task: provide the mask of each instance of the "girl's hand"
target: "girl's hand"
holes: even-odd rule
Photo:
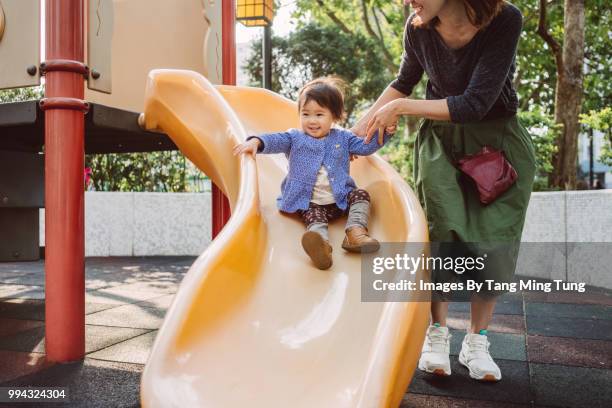
[[[398,102],[401,102],[401,98],[390,102],[381,107],[372,117],[368,123],[366,133],[365,144],[370,143],[370,142],[374,134],[378,129],[378,141],[381,146],[385,129],[388,127],[395,127],[399,119],[399,115],[397,112]]]
[[[386,127],[385,132],[388,134],[394,134],[396,132],[397,128],[397,123],[394,124]]]
[[[261,142],[258,138],[253,138],[246,142],[235,146],[233,150],[233,155],[236,155],[235,156],[240,154],[247,153],[254,155],[256,154]]]

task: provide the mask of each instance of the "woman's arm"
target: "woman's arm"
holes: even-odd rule
[[[483,51],[472,73],[468,86],[461,95],[450,96],[445,99],[437,100],[425,100],[403,99],[389,102],[381,107],[376,113],[372,114],[368,123],[366,133],[366,140],[370,140],[375,132],[379,129],[397,122],[400,115],[407,115],[436,120],[449,120],[455,123],[466,123],[480,121],[489,111],[499,96],[514,60],[522,25],[522,17],[519,10],[508,4],[503,15],[499,17],[494,26],[490,27],[487,39],[483,46]]]
[[[355,134],[362,137],[366,136],[367,126],[371,118],[380,108],[384,106],[388,103],[395,100],[408,96],[392,87],[388,86],[379,97],[374,104],[370,107],[366,113],[350,130]]]
[[[407,20],[404,32],[404,50],[398,74],[395,80],[391,82],[368,111],[357,123],[350,131],[362,137],[366,135],[367,125],[373,116],[380,108],[393,101],[401,98],[405,98],[412,93],[413,88],[420,80],[423,74],[424,70],[413,49],[413,41],[411,37],[412,23],[413,15]],[[380,128],[381,134],[384,129]]]
[[[432,100],[421,100],[404,98],[391,101],[383,106],[373,114],[367,125],[366,136],[365,140],[367,144],[377,131],[397,122],[400,116],[407,115],[426,118],[436,120],[450,120],[450,113],[446,99]]]

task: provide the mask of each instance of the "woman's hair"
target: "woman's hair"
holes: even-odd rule
[[[497,15],[501,10],[505,2],[504,0],[462,0],[468,18],[471,24],[480,29],[486,27]],[[420,19],[413,19],[412,24],[417,27],[435,26],[439,21],[438,17],[434,17],[428,24],[424,25],[418,21]]]
[[[321,106],[330,110],[334,119],[338,121],[342,120],[344,116],[344,94],[343,89],[345,85],[344,81],[336,77],[322,77],[313,80],[304,85],[299,92],[298,101],[299,110],[301,111],[305,104],[312,100]]]

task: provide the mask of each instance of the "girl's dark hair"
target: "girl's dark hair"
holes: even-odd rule
[[[321,106],[330,110],[335,120],[339,121],[343,119],[344,115],[344,92],[343,94],[344,83],[340,78],[334,77],[321,77],[313,80],[304,85],[299,92],[298,101],[299,110],[301,111],[305,104],[312,100]]]
[[[467,16],[471,24],[480,29],[486,27],[497,15],[505,4],[505,0],[462,0],[466,11]],[[432,27],[439,23],[439,20],[437,16],[426,25],[419,23],[417,19],[413,19],[413,25],[417,27],[431,26]]]

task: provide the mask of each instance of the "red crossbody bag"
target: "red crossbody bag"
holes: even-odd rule
[[[457,167],[473,181],[477,189],[479,195],[479,199],[482,204],[487,205],[491,203],[511,187],[516,181],[518,177],[517,173],[505,156],[504,152],[485,145],[478,153],[465,156],[457,161]]]

